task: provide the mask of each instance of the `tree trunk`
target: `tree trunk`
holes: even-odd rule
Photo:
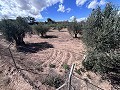
[[[25,45],[25,42],[23,40],[23,36],[21,34],[18,38],[18,44],[21,46]]]
[[[77,34],[75,34],[75,38],[77,38]]]
[[[41,38],[44,38],[44,34],[42,32],[41,34]]]
[[[14,36],[13,37],[16,43],[16,46],[21,46],[25,45],[25,42],[23,41],[23,37],[21,36],[18,37]]]

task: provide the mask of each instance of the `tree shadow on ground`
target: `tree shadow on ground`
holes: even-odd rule
[[[109,82],[111,82],[109,83],[113,86],[111,87],[115,89],[113,90],[120,90],[120,74],[118,73],[110,72],[106,74],[102,74],[102,78],[101,76],[102,80],[107,80]]]
[[[49,48],[54,48],[54,46],[53,45],[48,43],[49,42],[43,42],[39,43],[29,43],[24,46],[21,46],[17,47],[17,49],[19,52],[30,53],[37,53],[40,49],[41,51]]]
[[[115,89],[120,90],[120,73],[109,73],[107,76],[111,82],[112,85]]]
[[[58,36],[54,35],[47,35],[43,38],[58,38]]]

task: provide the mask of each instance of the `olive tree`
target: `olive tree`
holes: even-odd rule
[[[69,33],[76,38],[78,38],[78,34],[81,34],[82,30],[82,23],[80,22],[78,23],[75,17],[71,23],[69,23],[68,28]]]
[[[39,25],[35,25],[34,28],[37,34],[41,36],[42,38],[45,37],[47,32],[49,31],[49,27],[48,26],[43,24],[44,25],[41,24],[37,24]]]
[[[17,46],[21,45],[25,45],[25,41],[24,43],[23,38],[24,38],[26,33],[29,32],[31,32],[31,29],[27,22],[26,22],[24,18],[20,17],[18,17],[14,20],[8,19],[2,19],[0,22],[0,29],[6,39],[7,40],[11,42],[15,41],[16,45]]]
[[[101,10],[99,6],[97,9],[93,10],[91,14],[88,18],[86,23],[85,28],[83,31],[83,40],[88,48],[88,53],[86,58],[83,62],[83,66],[84,65],[86,69],[91,70],[102,73],[116,72],[120,74],[120,70],[119,72],[120,66],[120,51],[119,53],[120,47],[120,15],[118,14],[118,10],[110,3],[109,2],[103,10]]]

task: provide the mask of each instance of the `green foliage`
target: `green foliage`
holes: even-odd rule
[[[117,9],[113,7],[111,3],[108,3],[105,8],[106,9],[101,10],[99,6],[97,9],[93,10],[91,14],[88,18],[85,25],[83,32],[83,40],[88,48],[88,53],[86,58],[83,62],[84,67],[88,70],[90,70],[101,73],[111,73],[109,72],[119,73],[120,75],[120,51],[119,53],[120,45],[120,15],[118,15],[118,11]]]
[[[62,65],[62,66],[65,70],[69,70],[70,69],[69,65],[65,64]]]
[[[49,28],[56,29],[59,31],[62,30],[62,29],[67,27],[67,23],[66,22],[62,23],[64,22],[57,22],[59,23],[55,23],[51,24],[53,23],[49,24],[45,24],[48,25]]]
[[[119,48],[120,42],[119,43],[120,39],[120,31],[119,33],[120,27],[120,18],[117,13],[117,10],[115,9],[111,9],[112,10],[108,12],[106,9],[108,9],[108,5],[110,9],[111,8],[112,8],[112,5],[108,4],[107,4],[104,10],[102,11],[99,6],[97,9],[93,10],[92,14],[91,14],[87,20],[86,24],[85,28],[86,27],[83,31],[83,36],[85,44],[89,47],[95,48],[99,50],[106,51],[108,51],[112,49]],[[108,14],[107,14],[107,18],[106,15],[104,14],[108,13],[109,13],[110,14],[108,18]]]
[[[120,52],[116,51],[111,51],[110,53],[102,52],[95,51],[91,51],[91,53],[90,51],[86,58],[83,62],[84,67],[88,70],[91,70],[95,72],[104,73],[114,72],[115,73],[120,73]]]
[[[79,69],[75,69],[75,72],[79,74],[80,76],[81,74],[81,70]]]
[[[40,37],[45,37],[47,32],[49,31],[49,27],[48,26],[43,24],[44,25],[41,24],[37,24],[39,25],[35,25],[34,28],[35,29],[37,34],[40,35],[42,36]]]
[[[55,28],[56,26],[56,24],[46,24],[50,27],[48,28]]]
[[[64,28],[63,24],[57,24],[56,27],[57,30],[59,31],[63,29]]]
[[[61,78],[60,76],[54,76],[50,77],[51,76],[47,77],[46,77],[45,81],[44,81],[41,83],[46,84],[53,87],[57,88],[61,86],[64,82]]]
[[[15,41],[16,43],[16,45],[24,45],[25,44],[23,40],[23,39],[25,35],[25,33],[30,32],[31,32],[31,29],[27,22],[26,22],[24,18],[20,17],[17,17],[16,20],[6,19],[2,19],[4,20],[0,21],[0,27],[1,31],[5,37],[6,39],[7,40],[11,42]]]

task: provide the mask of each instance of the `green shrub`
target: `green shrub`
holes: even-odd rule
[[[49,27],[47,25],[43,25],[40,24],[36,25],[35,24],[34,28],[36,31],[36,33],[42,37],[45,37],[47,32],[49,31]]]
[[[120,69],[119,71],[120,67],[120,52],[114,51],[113,51],[109,53],[100,52],[92,51],[91,53],[90,51],[86,58],[83,62],[84,67],[88,70],[90,70],[101,73],[110,73],[108,72],[120,73]]]
[[[45,81],[41,82],[44,84],[46,84],[53,87],[57,88],[61,86],[64,82],[64,80],[59,76],[50,76],[46,77]]]
[[[65,70],[69,70],[70,69],[69,65],[65,64],[62,65],[62,66]]]
[[[75,69],[75,72],[79,74],[80,76],[81,74],[81,70],[79,69]]]

